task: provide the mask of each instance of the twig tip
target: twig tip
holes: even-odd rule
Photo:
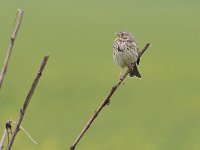
[[[44,57],[45,61],[46,59],[47,61],[50,56],[50,54],[48,52]]]
[[[45,56],[49,57],[50,55],[49,51]]]
[[[153,45],[149,42],[147,42],[148,47],[149,46],[151,46]]]
[[[19,14],[20,13],[23,13],[23,10],[22,9],[18,9]]]
[[[70,150],[74,150],[75,148],[76,147],[72,146],[71,145]]]

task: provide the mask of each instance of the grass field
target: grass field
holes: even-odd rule
[[[0,69],[6,53],[16,12],[19,7],[25,11],[22,25],[15,44],[8,70],[3,86],[0,92],[0,138],[3,133],[6,120],[10,118],[17,121],[19,110],[24,100],[42,59],[46,53],[50,52],[50,58],[43,75],[36,90],[24,119],[22,125],[39,144],[35,146],[23,132],[19,132],[12,150],[67,150],[96,108],[97,108],[118,78],[120,67],[115,65],[112,59],[112,44],[115,37],[114,32],[126,30],[134,34],[141,49],[148,41],[154,45],[144,54],[139,69],[143,76],[141,80],[128,78],[111,99],[111,104],[105,108],[77,147],[78,150],[122,150],[126,149],[133,150],[200,150],[199,140],[200,136],[200,75],[199,66],[200,46],[199,42],[200,36],[200,8],[200,2],[196,0],[168,1],[154,0],[150,1],[128,0],[121,1],[117,0],[105,0],[97,1],[87,0],[83,1],[61,0],[30,0],[14,1],[0,0]]]

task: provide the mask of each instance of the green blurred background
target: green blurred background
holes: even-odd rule
[[[35,92],[24,119],[22,125],[39,144],[35,145],[20,131],[13,146],[13,150],[60,150],[69,148],[93,112],[97,108],[118,78],[120,67],[115,65],[112,59],[112,44],[115,37],[114,32],[125,30],[133,32],[141,49],[148,41],[154,45],[144,54],[139,69],[143,76],[141,80],[128,78],[111,99],[111,104],[104,109],[77,147],[81,150],[119,150],[125,149],[144,150],[200,150],[200,144],[200,72],[198,68],[200,57],[200,46],[199,42],[200,36],[200,1],[196,0],[170,0],[166,1],[162,0],[143,1],[139,0],[103,0],[99,1],[91,0],[78,1],[68,0],[11,0],[0,0],[0,65],[2,66],[8,45],[17,8],[25,10],[23,22],[15,44],[8,70],[3,86],[0,92],[0,137],[3,133],[5,121],[10,118],[17,121],[19,110],[26,96],[43,56],[49,52],[51,56],[41,79]]]

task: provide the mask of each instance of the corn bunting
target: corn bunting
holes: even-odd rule
[[[137,68],[137,64],[133,65],[136,60],[137,62],[138,56],[138,49],[137,44],[133,35],[129,32],[119,32],[115,34],[117,34],[117,38],[114,42],[113,47],[113,58],[116,64],[122,67],[122,71],[120,73],[120,77],[121,77],[124,67],[128,67],[131,69],[129,73],[130,78],[131,77],[135,76],[139,78],[141,78],[141,74],[139,72]],[[139,63],[139,59],[137,63],[138,65]]]

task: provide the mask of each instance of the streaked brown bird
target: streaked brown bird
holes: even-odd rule
[[[139,78],[141,78],[141,73],[140,75],[138,68],[137,70],[137,65],[133,65],[134,62],[137,61],[138,57],[138,49],[137,44],[133,35],[129,32],[119,32],[118,31],[116,40],[114,41],[113,48],[113,58],[116,64],[122,67],[122,71],[120,73],[120,78],[125,67],[129,67],[131,69],[129,73],[130,78],[131,77],[135,76]],[[137,63],[138,65],[139,63],[139,59]]]

